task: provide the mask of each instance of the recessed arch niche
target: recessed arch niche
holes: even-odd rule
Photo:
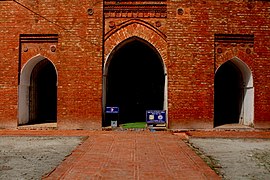
[[[236,56],[230,60],[222,64],[217,70],[215,75],[214,90],[215,88],[214,97],[214,127],[226,124],[240,124],[250,126],[254,126],[254,96],[253,77],[251,69],[247,65],[247,64],[238,58]]]
[[[21,71],[20,77],[19,88],[19,120],[18,125],[28,124],[41,123],[56,122],[57,118],[57,73],[56,69],[54,65],[50,60],[43,56],[37,55],[29,60],[23,67]]]

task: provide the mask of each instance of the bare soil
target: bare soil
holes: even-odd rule
[[[49,173],[65,159],[65,157],[71,154],[72,150],[76,148],[83,141],[83,137],[10,137],[2,136],[0,139],[0,179],[7,179],[5,180],[14,179],[41,179],[45,174]]]
[[[223,179],[227,180],[235,180],[233,179],[242,180],[255,180],[259,179],[262,180],[266,180],[270,179],[270,139],[240,139],[206,138],[191,138],[189,141],[189,145],[206,161],[208,165],[218,173]]]

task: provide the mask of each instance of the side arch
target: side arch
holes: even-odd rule
[[[242,96],[240,104],[239,124],[250,126],[254,126],[254,94],[253,77],[252,72],[248,65],[243,61],[237,57],[236,56],[231,59],[225,62],[217,68],[215,78],[215,104],[216,102],[216,76],[219,71],[225,64],[230,63],[234,65],[240,72],[241,76],[241,83],[239,86],[242,90]],[[215,119],[216,117],[216,110],[215,112]],[[216,103],[215,105],[215,110],[216,108]],[[216,121],[216,119],[213,120]]]
[[[44,60],[47,60],[48,62],[54,69],[55,74],[56,78],[55,85],[57,90],[58,78],[57,70],[54,64],[47,58],[39,54],[38,54],[27,61],[21,70],[19,84],[19,92],[18,97],[19,95],[18,101],[19,99],[18,106],[18,124],[20,125],[29,123],[30,115],[30,102],[29,104],[30,98],[30,94],[31,76],[34,69],[37,64]]]

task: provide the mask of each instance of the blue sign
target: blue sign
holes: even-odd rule
[[[150,110],[146,111],[146,122],[149,124],[157,124],[166,123],[166,111],[162,110]]]
[[[111,114],[115,114],[119,113],[119,107],[106,107],[106,108],[105,112]]]

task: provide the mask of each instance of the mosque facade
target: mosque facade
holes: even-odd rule
[[[102,0],[57,0],[21,0],[11,1],[0,1],[0,66],[1,70],[0,81],[0,128],[13,129],[23,125],[42,123],[57,123],[58,129],[98,129],[109,126],[111,122],[106,112],[107,107],[118,107],[118,125],[130,122],[146,121],[146,111],[161,111],[166,113],[165,120],[167,129],[211,129],[224,125],[233,124],[261,129],[270,129],[270,1],[266,0]]]

